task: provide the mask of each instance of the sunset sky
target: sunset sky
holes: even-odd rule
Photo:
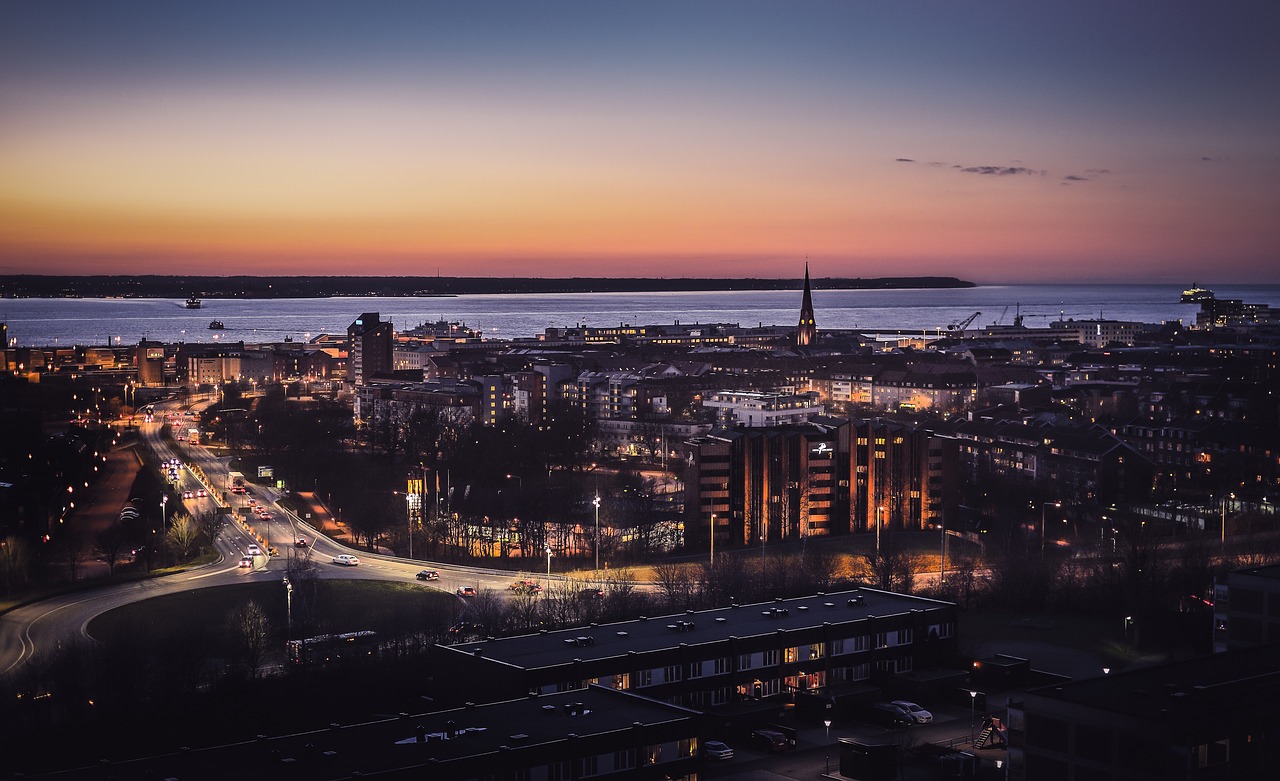
[[[987,283],[1049,281],[1278,282],[1280,270],[1280,3],[1164,0],[1043,2],[750,2],[475,1],[437,2],[154,2],[7,0],[0,4],[0,273],[72,273],[795,277],[807,257],[817,276],[950,275]]]

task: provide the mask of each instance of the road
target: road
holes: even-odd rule
[[[224,523],[215,540],[216,561],[178,574],[120,584],[49,598],[14,609],[0,616],[0,674],[12,672],[31,661],[36,654],[69,639],[88,636],[86,629],[91,619],[104,612],[137,601],[198,588],[241,583],[249,579],[283,579],[290,557],[308,555],[318,564],[317,573],[320,578],[396,580],[417,584],[416,573],[424,568],[438,570],[441,579],[419,585],[452,593],[464,586],[504,593],[515,576],[513,572],[403,559],[352,549],[321,533],[277,504],[278,495],[273,490],[250,484],[246,496],[228,494],[229,508],[215,498],[227,487],[228,463],[203,447],[187,445],[188,454],[208,481],[203,483],[189,466],[180,467],[175,487],[179,496],[204,489],[210,496],[182,500],[185,509],[193,514],[206,512],[233,513],[251,500],[271,511],[270,535],[279,538],[278,556],[254,555],[251,567],[240,567],[241,558],[248,556],[251,544],[263,547],[256,533],[267,533],[267,521],[254,518],[253,534],[244,524],[233,520]],[[156,420],[140,425],[140,438],[162,461],[182,457],[161,436],[163,421],[172,411],[182,417],[175,401],[156,405]],[[343,566],[331,562],[339,553],[358,556],[359,566]],[[292,543],[298,537],[306,537],[308,546],[299,550]],[[170,520],[178,508],[168,506],[165,511]]]

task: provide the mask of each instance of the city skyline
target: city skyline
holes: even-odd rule
[[[1274,282],[1279,235],[1280,109],[1273,98],[1280,57],[1271,43],[1280,13],[1263,3],[1081,3],[1049,8],[1012,3],[798,4],[756,3],[537,3],[218,4],[13,3],[0,26],[0,273],[439,274],[458,276],[791,276],[806,256],[819,276],[950,275],[985,283],[1050,281]]]

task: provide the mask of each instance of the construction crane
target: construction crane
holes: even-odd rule
[[[959,338],[963,338],[964,333],[967,328],[975,319],[981,315],[981,311],[977,311],[962,320],[954,321],[947,326],[947,330]]]

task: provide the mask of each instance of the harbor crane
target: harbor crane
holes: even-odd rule
[[[981,311],[976,311],[963,320],[954,321],[947,326],[947,330],[952,334],[959,338],[963,338],[965,331],[974,320],[981,315]]]

